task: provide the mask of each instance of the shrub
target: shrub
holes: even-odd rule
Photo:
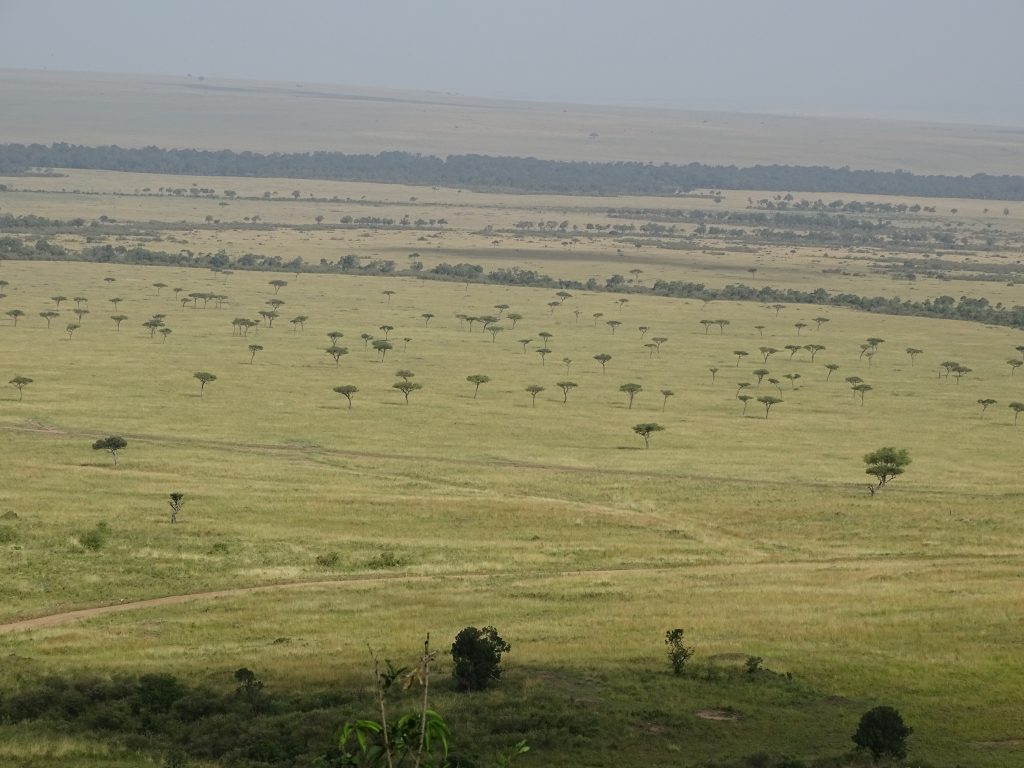
[[[899,712],[894,708],[887,706],[878,706],[862,715],[857,730],[851,738],[858,748],[869,750],[876,761],[885,755],[902,760],[906,755],[906,738],[911,735],[912,729],[905,725]]]
[[[321,554],[316,557],[316,562],[320,567],[330,568],[336,566],[341,558],[338,552],[333,551],[331,552]]]
[[[748,674],[753,675],[762,670],[763,657],[753,656],[748,656],[745,662],[745,669]]]
[[[105,545],[110,536],[110,529],[108,523],[100,521],[94,528],[79,535],[78,539],[82,546],[93,551],[98,551]]]
[[[7,543],[11,543],[15,541],[17,537],[16,531],[12,528],[8,526],[0,526],[0,544]]]
[[[690,659],[694,653],[694,648],[684,646],[684,630],[680,628],[677,628],[666,631],[665,642],[667,649],[667,654],[669,658],[673,673],[678,675],[682,673],[686,663]]]
[[[483,690],[494,680],[500,679],[503,670],[500,665],[502,654],[510,652],[511,646],[502,639],[495,628],[488,626],[481,629],[469,626],[459,632],[454,641],[451,651],[454,664],[453,675],[458,690],[466,691]]]

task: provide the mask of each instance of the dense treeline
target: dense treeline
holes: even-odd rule
[[[171,253],[135,247],[100,245],[73,252],[42,239],[30,246],[16,237],[0,237],[0,259],[76,260],[94,262],[198,267],[224,271],[236,269],[396,276],[459,282],[624,293],[648,293],[661,296],[709,301],[720,300],[823,305],[851,308],[874,313],[965,320],[1024,329],[1024,306],[993,305],[984,297],[977,298],[941,296],[933,300],[913,301],[890,297],[866,297],[851,293],[830,293],[822,288],[811,291],[734,284],[718,289],[692,282],[658,280],[650,287],[628,282],[622,275],[613,275],[602,284],[593,277],[586,282],[557,279],[534,270],[517,267],[495,269],[487,272],[479,265],[469,263],[449,264],[444,262],[426,270],[418,261],[409,269],[398,270],[393,261],[380,259],[365,261],[349,254],[333,262],[323,259],[317,264],[306,264],[300,257],[286,262],[281,257],[246,254],[233,259],[223,251],[211,254]]]
[[[477,155],[451,155],[446,158],[393,151],[374,155],[324,152],[262,154],[227,150],[163,149],[155,147],[132,149],[115,146],[89,147],[61,143],[50,145],[0,144],[0,173],[17,174],[36,168],[95,169],[189,175],[316,179],[436,185],[460,188],[589,195],[673,195],[696,189],[746,189],[1012,200],[1024,200],[1024,176],[977,174],[972,176],[920,175],[902,171],[880,171],[814,166],[759,165],[745,168],[691,163],[683,165],[634,162],[590,162],[545,160],[529,157],[504,157]]]

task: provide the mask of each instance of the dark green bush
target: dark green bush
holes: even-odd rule
[[[453,677],[459,690],[466,691],[483,690],[494,680],[500,679],[502,672],[500,665],[502,654],[511,651],[511,646],[502,639],[495,628],[489,626],[482,629],[470,626],[460,631],[456,637],[451,650],[453,661]]]

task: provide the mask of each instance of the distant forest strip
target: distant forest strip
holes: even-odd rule
[[[233,270],[390,276],[444,281],[628,294],[642,294],[705,301],[746,301],[844,307],[872,313],[960,320],[1024,329],[1024,306],[993,305],[985,298],[942,296],[921,301],[903,300],[897,297],[868,297],[850,293],[830,293],[821,287],[812,291],[731,284],[721,288],[710,288],[701,283],[659,280],[648,286],[632,284],[622,275],[614,274],[602,283],[593,278],[585,282],[557,279],[536,271],[517,267],[501,268],[486,272],[482,266],[469,263],[450,264],[442,263],[426,270],[418,260],[408,269],[398,269],[394,261],[381,259],[366,261],[349,254],[333,262],[322,258],[318,264],[306,263],[299,257],[287,262],[278,256],[264,256],[250,253],[234,258],[222,251],[210,254],[196,254],[186,251],[171,253],[134,246],[93,245],[75,252],[42,239],[31,245],[11,236],[0,236],[0,259],[69,261],[206,268],[229,274]]]
[[[839,193],[1003,200],[1024,200],[1024,176],[977,174],[972,176],[920,175],[902,171],[880,171],[814,166],[760,165],[744,168],[693,163],[683,165],[634,162],[590,162],[476,155],[451,155],[446,158],[394,151],[375,154],[346,154],[338,152],[273,153],[147,148],[132,149],[115,146],[89,147],[62,143],[54,144],[0,144],[0,174],[24,174],[40,168],[87,169],[189,175],[307,179],[391,183],[525,193],[544,193],[601,196],[623,195],[668,196],[696,190],[754,190],[823,193]]]

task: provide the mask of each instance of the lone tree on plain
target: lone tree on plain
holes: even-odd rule
[[[611,328],[612,335],[614,335],[617,327],[621,325],[621,322],[616,320],[610,320],[605,323]]]
[[[408,405],[410,393],[417,390],[422,389],[422,384],[406,380],[393,383],[392,387],[402,392],[406,405]]]
[[[913,367],[916,356],[922,354],[923,350],[916,348],[912,347],[908,347],[905,351],[910,358]]]
[[[633,431],[643,439],[645,443],[645,449],[649,449],[649,442],[651,435],[655,432],[664,430],[664,427],[656,423],[641,423],[633,426]]]
[[[275,295],[277,294],[281,288],[287,286],[288,282],[284,280],[280,279],[276,279],[269,281],[269,285],[273,286]]]
[[[12,318],[15,327],[17,327],[18,322],[19,318],[25,315],[24,311],[19,309],[13,309],[4,313],[8,316]]]
[[[152,287],[156,288],[157,295],[159,295],[162,288],[169,287],[164,283],[162,282],[152,283]]]
[[[380,292],[387,297],[386,303],[389,304],[392,296],[397,292],[393,290],[385,290]]]
[[[765,406],[765,419],[768,419],[769,414],[771,407],[783,402],[782,399],[771,396],[763,396],[756,399]]]
[[[431,313],[424,313],[420,315],[425,320],[425,327],[429,326],[430,321],[435,315]]]
[[[47,326],[48,330],[51,326],[51,323],[53,319],[59,316],[59,312],[52,310],[45,310],[47,311],[40,312],[39,316],[43,318],[47,321]]]
[[[336,366],[339,365],[340,358],[348,353],[348,349],[345,347],[332,346],[325,349],[325,351],[334,359]]]
[[[532,401],[532,407],[535,408],[536,396],[545,389],[543,386],[537,385],[529,385],[524,389],[531,395]]]
[[[737,361],[736,366],[738,368],[741,362],[744,357],[748,356],[748,352],[740,350],[733,351],[733,355],[737,357]]]
[[[1013,376],[1016,369],[1024,365],[1024,360],[1017,359],[1015,358],[1007,359],[1007,363],[1010,367],[1011,372],[1011,376]]]
[[[834,372],[841,367],[837,364],[831,363],[824,366],[828,371],[828,373],[826,377],[826,381],[829,381],[830,377]]]
[[[171,510],[170,519],[170,524],[175,524],[183,506],[184,493],[178,492],[173,492],[169,494],[169,505]]]
[[[481,629],[469,625],[459,632],[452,645],[451,652],[453,663],[452,675],[459,691],[474,691],[486,689],[492,682],[500,679],[503,670],[500,665],[503,654],[510,652],[511,648],[510,644],[503,640],[494,627],[488,626]]]
[[[804,328],[808,327],[808,324],[803,322],[798,322],[794,324],[795,329],[796,327],[798,337],[800,336],[801,332]]]
[[[1019,415],[1024,411],[1024,403],[1014,401],[1016,402],[1010,402],[1008,406],[1014,413],[1014,425],[1017,425]]]
[[[568,392],[578,387],[577,383],[570,381],[560,381],[555,384],[563,391],[563,404],[567,402],[567,398]]]
[[[475,386],[473,399],[477,399],[478,392],[481,385],[490,382],[490,377],[483,374],[474,374],[467,377],[467,381]]]
[[[819,316],[812,319],[816,324],[816,330],[820,330],[822,324],[830,321],[829,318]]]
[[[599,362],[602,368],[602,373],[605,374],[605,369],[606,363],[612,359],[611,355],[604,353],[596,355],[592,358]]]
[[[93,450],[104,450],[110,453],[113,459],[114,466],[117,466],[118,452],[127,447],[127,441],[123,438],[119,436],[108,436],[108,437],[96,440],[92,445]]]
[[[893,478],[904,473],[906,468],[911,462],[907,449],[899,449],[891,447],[884,447],[864,455],[863,460],[866,465],[865,473],[877,478],[878,482],[876,489],[882,488]]]
[[[211,373],[203,371],[194,373],[194,377],[200,382],[201,388],[201,397],[203,395],[206,385],[216,380],[217,376]]]
[[[667,647],[667,654],[674,674],[678,675],[683,673],[687,661],[692,657],[695,651],[694,647],[686,647],[684,643],[684,630],[680,628],[670,630],[666,631],[665,640],[665,644]]]
[[[19,375],[12,378],[9,382],[9,384],[17,389],[19,393],[19,401],[21,401],[23,397],[23,389],[34,381],[33,379]]]
[[[348,402],[348,409],[352,409],[352,396],[359,391],[357,386],[352,385],[341,385],[333,388],[333,391],[345,397]]]
[[[852,739],[859,749],[870,751],[873,759],[877,761],[884,757],[889,757],[899,760],[906,758],[906,739],[913,733],[913,729],[906,726],[900,714],[895,708],[880,705],[865,713],[861,718]]]
[[[263,346],[258,344],[252,344],[247,346],[251,354],[250,361],[251,366],[257,353],[263,350]]]
[[[731,324],[729,320],[718,319],[712,322],[720,328],[720,335],[724,335],[724,327]]]
[[[986,398],[977,400],[977,402],[981,407],[981,412],[980,417],[983,417],[985,412],[989,406],[996,404],[998,402],[994,399]]]
[[[659,391],[663,397],[663,412],[665,411],[667,404],[668,398],[675,395],[674,391],[670,389],[663,389]]]
[[[627,394],[628,400],[628,409],[631,409],[636,395],[643,390],[641,385],[634,383],[627,383],[619,386],[619,391]]]
[[[717,367],[709,367],[709,371],[711,374],[712,384],[715,384],[716,377],[719,370]]]

